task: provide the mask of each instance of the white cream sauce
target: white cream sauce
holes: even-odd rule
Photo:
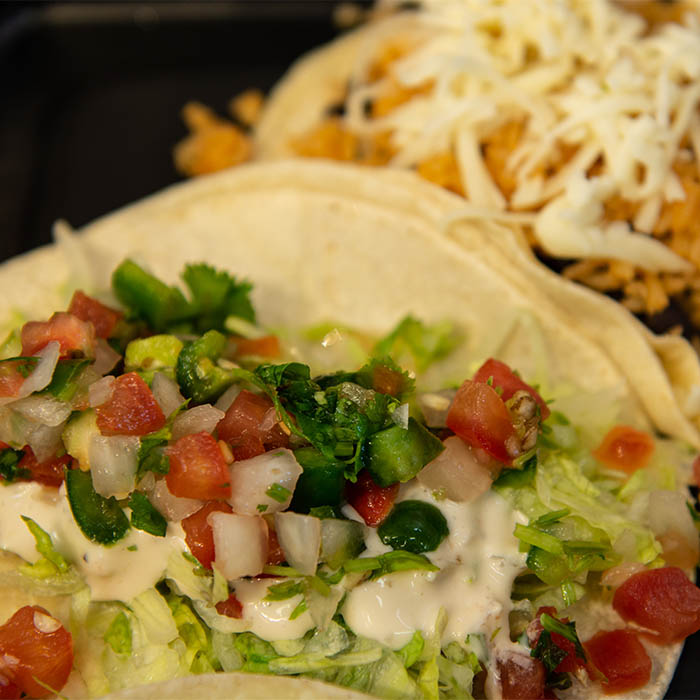
[[[526,523],[525,517],[515,511],[496,492],[488,491],[473,503],[458,503],[447,500],[436,501],[429,491],[415,481],[402,486],[397,501],[415,499],[426,501],[438,507],[446,518],[450,533],[437,550],[425,554],[441,570],[437,572],[406,571],[394,573],[375,580],[364,582],[349,592],[342,609],[345,620],[355,633],[378,641],[396,649],[408,642],[416,630],[429,634],[433,631],[440,609],[445,608],[447,623],[442,634],[442,642],[464,641],[467,635],[482,633],[497,644],[508,644],[508,615],[512,607],[510,596],[513,580],[525,567],[525,554],[518,552],[518,541],[513,535],[515,523]],[[366,540],[367,549],[362,556],[374,556],[390,549],[381,543],[374,528],[370,530]]]
[[[40,558],[35,541],[21,517],[23,515],[31,518],[49,534],[58,552],[74,565],[91,589],[93,600],[117,600],[128,601],[157,583],[162,577],[167,565],[167,559],[173,550],[186,551],[183,530],[179,524],[169,523],[166,537],[157,537],[132,528],[125,537],[113,545],[105,546],[91,542],[82,533],[74,519],[63,487],[57,490],[34,482],[21,482],[0,487],[0,548],[19,555],[28,562],[35,562]]]
[[[242,606],[243,620],[250,623],[250,631],[267,641],[277,641],[298,639],[316,625],[307,609],[292,621],[290,617],[297,605],[302,602],[303,596],[299,594],[285,600],[275,601],[269,601],[263,600],[268,593],[268,587],[282,582],[289,579],[275,579],[245,580],[241,579],[235,583],[235,594]]]

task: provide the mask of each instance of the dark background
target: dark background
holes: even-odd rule
[[[179,112],[186,101],[196,98],[225,115],[227,100],[250,86],[268,90],[297,56],[335,36],[332,1],[252,0],[245,2],[194,3],[0,3],[0,261],[50,241],[52,223],[59,217],[78,227],[103,214],[181,179],[174,169],[171,154],[173,145],[186,134]],[[688,642],[667,698],[700,698],[700,633]]]

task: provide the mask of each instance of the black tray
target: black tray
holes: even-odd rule
[[[52,223],[60,217],[78,227],[99,216],[181,179],[172,166],[172,146],[186,134],[178,113],[186,101],[196,98],[224,114],[229,99],[249,86],[268,90],[297,56],[335,37],[332,2],[251,0],[247,2],[209,3],[75,3],[7,3],[0,6],[0,220],[0,261],[50,241]],[[666,698],[700,698],[700,633],[689,639]]]

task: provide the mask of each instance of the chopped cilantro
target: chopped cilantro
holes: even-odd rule
[[[31,472],[18,466],[24,455],[23,450],[16,450],[8,447],[0,451],[0,476],[6,483],[11,483],[19,479],[27,479],[31,478]]]
[[[146,495],[139,491],[134,491],[131,495],[129,502],[129,506],[131,509],[131,525],[135,528],[156,536],[164,537],[167,529],[167,521],[162,515],[150,502]]]
[[[268,505],[266,504],[258,504],[256,508],[258,512],[262,513],[266,511],[268,509]]]

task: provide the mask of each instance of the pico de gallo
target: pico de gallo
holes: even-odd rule
[[[251,284],[202,264],[187,266],[182,275],[187,292],[164,283],[129,259],[113,272],[113,306],[77,290],[67,310],[16,329],[0,348],[0,548],[21,558],[0,579],[29,597],[0,627],[0,698],[41,697],[57,693],[101,695],[116,689],[191,674],[234,671],[294,675],[342,685],[382,697],[468,697],[551,698],[576,683],[594,695],[625,692],[651,684],[664,649],[700,630],[700,592],[688,575],[698,563],[698,514],[685,486],[695,457],[689,449],[624,422],[594,398],[553,388],[548,395],[499,359],[464,360],[460,377],[425,386],[422,373],[459,351],[458,332],[449,324],[426,325],[409,316],[376,343],[341,326],[325,330],[318,345],[329,351],[347,337],[365,356],[359,367],[317,373],[296,358],[319,332],[271,334],[258,324],[251,301]]]

